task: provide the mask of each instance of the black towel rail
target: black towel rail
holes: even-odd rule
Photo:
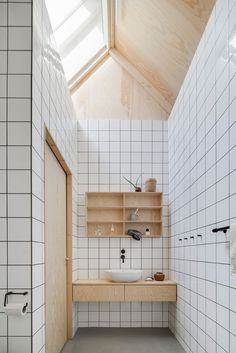
[[[231,229],[230,228],[230,226],[226,226],[224,227],[216,228],[212,229],[213,234],[214,233],[218,233],[217,232],[221,231],[225,233],[227,233],[227,230]]]

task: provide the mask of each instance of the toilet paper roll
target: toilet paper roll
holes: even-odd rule
[[[26,315],[27,307],[28,304],[26,303],[9,303],[4,307],[4,311],[6,315],[11,316],[22,316]]]

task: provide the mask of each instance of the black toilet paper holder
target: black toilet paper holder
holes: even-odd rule
[[[21,295],[25,296],[29,293],[27,291],[23,292],[16,292],[10,291],[6,293],[4,299],[4,306],[5,308],[8,302],[8,296],[13,295]],[[28,304],[27,302],[24,307],[25,307],[25,309],[27,308]]]

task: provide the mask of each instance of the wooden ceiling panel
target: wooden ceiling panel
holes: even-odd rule
[[[115,48],[142,73],[145,78],[157,89],[167,102],[173,105],[176,98],[205,27],[216,0],[117,0],[115,32]]]

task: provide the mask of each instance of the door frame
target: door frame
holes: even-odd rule
[[[45,125],[45,144],[47,143],[64,171],[66,175],[66,263],[67,291],[67,339],[71,339],[73,337],[72,326],[72,317],[73,319],[72,310],[73,303],[72,298],[72,175],[71,171],[58,148],[54,140],[47,127]]]

